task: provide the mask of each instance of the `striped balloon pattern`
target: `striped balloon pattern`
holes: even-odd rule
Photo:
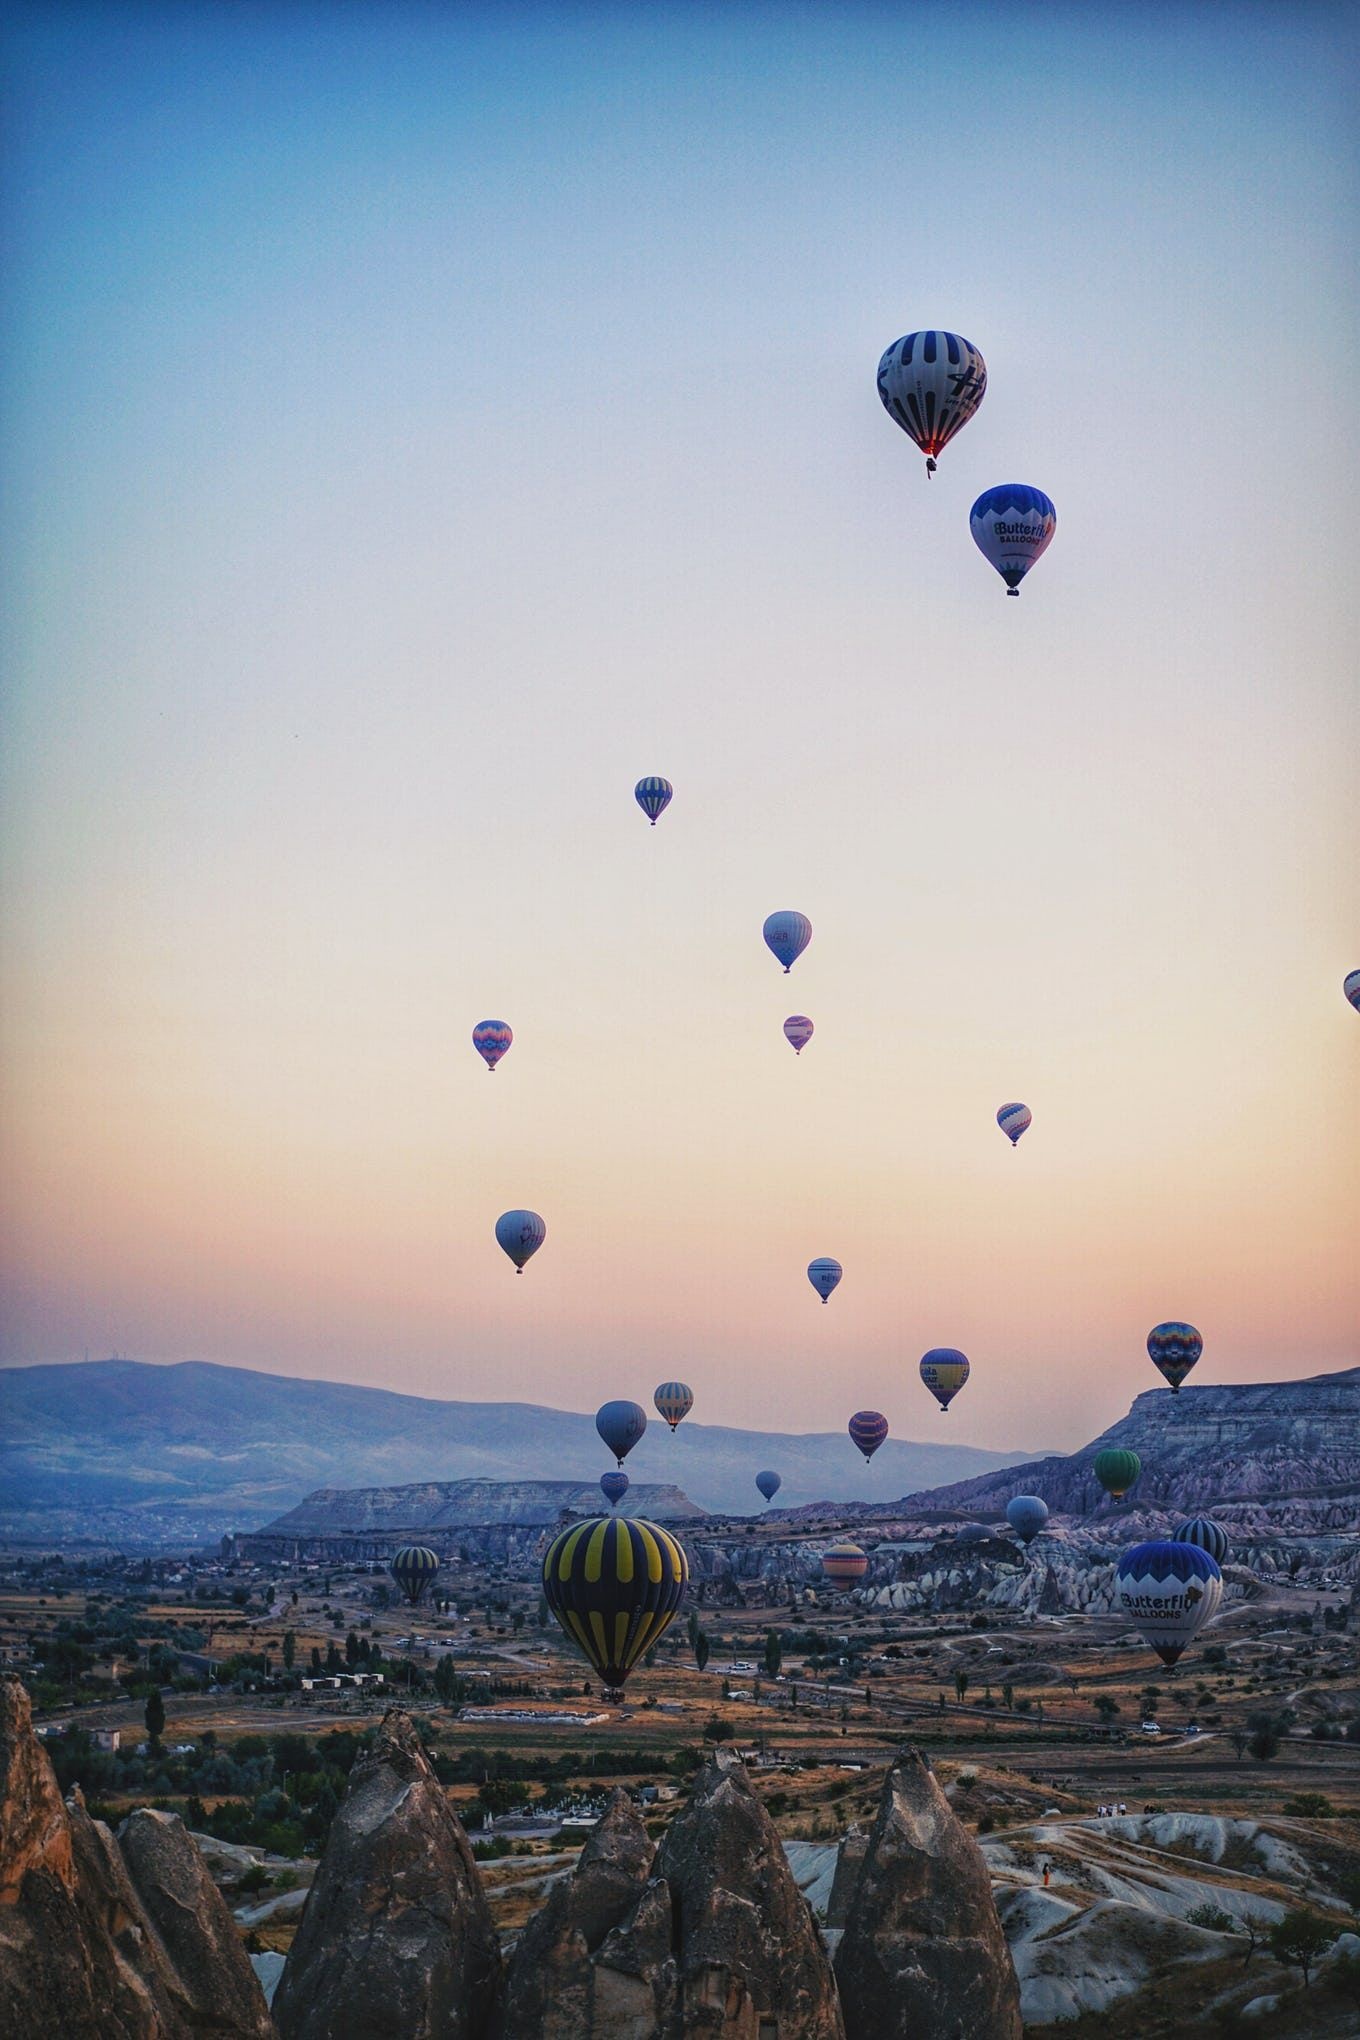
[[[544,1597],[565,1635],[579,1646],[605,1686],[607,1699],[619,1701],[627,1676],[645,1652],[664,1634],[682,1605],[688,1581],[688,1565],[683,1547],[667,1530],[642,1519],[612,1515],[570,1526],[557,1536],[544,1556],[542,1579]]]
[[[473,1029],[472,1039],[475,1049],[487,1064],[489,1072],[494,1074],[496,1065],[512,1045],[513,1035],[510,1026],[506,1022],[495,1020],[484,1020]]]
[[[1141,1460],[1137,1453],[1127,1448],[1107,1447],[1097,1453],[1093,1462],[1093,1470],[1100,1485],[1116,1500],[1122,1499],[1138,1480],[1141,1472]]]
[[[546,1224],[537,1213],[527,1210],[513,1210],[503,1213],[495,1223],[495,1236],[498,1243],[514,1264],[517,1274],[522,1274],[525,1264],[542,1245],[546,1237]]]
[[[1001,1106],[996,1115],[998,1125],[1014,1147],[1032,1122],[1032,1116],[1028,1107],[1022,1103],[1014,1102]]]
[[[1201,1356],[1203,1343],[1201,1335],[1193,1325],[1178,1321],[1168,1321],[1158,1325],[1148,1334],[1147,1349],[1152,1362],[1170,1385],[1173,1393],[1178,1393],[1182,1383]]]
[[[616,1506],[629,1489],[630,1483],[629,1476],[621,1470],[608,1470],[600,1477],[599,1486],[612,1508]]]
[[[601,1439],[615,1455],[619,1465],[645,1432],[647,1424],[646,1414],[639,1404],[629,1400],[619,1399],[606,1402],[597,1412],[596,1427]]]
[[[768,916],[763,925],[763,937],[766,944],[788,974],[793,964],[807,947],[812,937],[812,924],[806,916],[793,910],[780,910]]]
[[[673,1432],[693,1406],[694,1397],[691,1389],[683,1382],[671,1381],[659,1385],[654,1393],[654,1406]]]
[[[807,1266],[807,1277],[825,1305],[843,1277],[842,1265],[832,1257],[818,1257]]]
[[[762,1470],[755,1476],[755,1483],[765,1502],[771,1501],[782,1485],[782,1477],[774,1470]]]
[[[1056,529],[1056,508],[1044,492],[1024,484],[1003,484],[985,491],[975,502],[970,513],[970,528],[977,547],[1005,580],[1008,595],[1018,596],[1021,581],[1051,543]]]
[[[877,374],[878,393],[887,412],[927,457],[927,475],[935,471],[937,454],[976,412],[986,391],[987,371],[982,355],[971,342],[953,333],[932,329],[909,333],[893,343],[880,358]]]
[[[1355,1010],[1360,1011],[1360,968],[1349,972],[1344,981],[1344,992],[1348,1001]]]
[[[959,1349],[938,1348],[927,1351],[918,1365],[921,1380],[940,1405],[943,1414],[947,1411],[950,1403],[969,1378],[970,1364],[966,1356]]]
[[[888,1421],[879,1411],[863,1410],[852,1415],[847,1427],[850,1438],[868,1462],[890,1434]]]
[[[1118,1562],[1113,1583],[1115,1607],[1132,1620],[1166,1667],[1174,1665],[1195,1635],[1210,1620],[1220,1604],[1223,1585],[1218,1563],[1197,1545],[1170,1540],[1144,1542],[1129,1549]]]
[[[1049,1511],[1046,1503],[1040,1497],[1029,1495],[1019,1495],[1012,1498],[1006,1506],[1006,1519],[1025,1548],[1039,1535],[1048,1519]]]
[[[815,1029],[811,1019],[803,1015],[790,1015],[783,1024],[783,1031],[786,1038],[793,1047],[796,1054],[801,1054],[802,1049],[813,1036]]]
[[[673,787],[669,781],[660,776],[648,776],[640,780],[635,787],[635,799],[654,827],[658,818],[673,798]]]
[[[868,1566],[868,1558],[862,1548],[850,1541],[842,1541],[827,1547],[822,1556],[822,1567],[825,1577],[835,1586],[848,1586],[863,1578]]]
[[[1231,1550],[1229,1537],[1220,1525],[1208,1517],[1196,1517],[1180,1525],[1173,1534],[1173,1542],[1191,1544],[1206,1552],[1221,1569]]]
[[[401,1592],[412,1606],[417,1605],[439,1571],[439,1560],[436,1554],[427,1547],[413,1545],[400,1548],[393,1557],[389,1569]]]

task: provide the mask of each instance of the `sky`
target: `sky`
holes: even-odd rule
[[[1354,549],[1355,21],[1342,6],[387,6],[10,9],[5,74],[3,914],[5,1365],[106,1356],[209,1360],[437,1395],[583,1408],[681,1376],[710,1421],[816,1431],[872,1405],[901,1437],[941,1435],[916,1362],[941,1343],[973,1361],[947,1435],[996,1448],[1077,1447],[1156,1383],[1144,1339],[1161,1318],[1190,1318],[1206,1341],[1196,1384],[1300,1377],[1357,1360],[1360,1026],[1340,987],[1360,959]],[[988,394],[933,478],[876,398],[877,357],[901,332],[934,324],[966,334],[987,358]],[[1018,479],[1055,499],[1058,535],[1014,602],[969,539],[968,507],[983,487]],[[517,1205],[542,1213],[548,1240],[520,1279],[493,1242],[494,1218]],[[815,937],[787,980],[760,940],[767,913],[805,911]],[[490,1078],[469,1039],[481,1018],[508,1020],[516,1044]],[[676,787],[655,831],[631,797],[650,772]],[[846,1270],[826,1308],[803,1273],[823,1253]],[[1013,1152],[993,1116],[1014,1098],[1035,1120]],[[793,1011],[817,1025],[798,1059],[780,1030]]]

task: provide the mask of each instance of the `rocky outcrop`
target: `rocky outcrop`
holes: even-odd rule
[[[1022,2031],[1018,1983],[996,1910],[983,1857],[950,1808],[920,1752],[904,1748],[890,1770],[835,1962],[848,2040],[915,2040],[927,2033],[935,2040],[1019,2040]]]
[[[208,2033],[231,2040],[260,2040],[271,2031],[265,2002],[222,1903],[199,1865],[206,1889],[179,1859],[169,1903],[186,1905],[167,1946],[117,1843],[106,1826],[89,1818],[78,1790],[63,1804],[47,1756],[33,1733],[28,1695],[16,1677],[0,1680],[0,2032],[25,2040],[187,2040]],[[170,1854],[194,1847],[176,1820],[179,1837]],[[150,1860],[143,1863],[143,1889],[154,1888]]]
[[[610,2030],[598,2022],[595,1985],[597,1971],[591,1959],[610,1933],[633,1914],[651,1868],[655,1848],[626,1792],[616,1788],[584,1848],[573,1874],[555,1887],[543,1908],[531,1919],[521,1937],[508,1972],[504,2005],[498,2030],[503,2040],[569,2040]]]
[[[491,2029],[502,1981],[499,1948],[469,1844],[422,1749],[410,1718],[394,1709],[386,1715],[373,1747],[356,1761],[274,2000],[274,2017],[284,2040],[449,2040],[481,2040]]]
[[[117,1843],[135,1890],[177,1977],[188,2021],[195,2032],[252,2035],[258,2040],[270,2040],[274,2030],[258,1980],[226,1906],[194,1841],[178,1815],[142,1808],[128,1817],[118,1830]]]

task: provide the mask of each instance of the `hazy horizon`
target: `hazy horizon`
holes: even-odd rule
[[[1143,1342],[1159,1319],[1190,1318],[1206,1341],[1192,1385],[1299,1378],[1356,1364],[1360,1023],[1340,987],[1360,959],[1350,499],[1358,438],[1352,388],[1355,25],[1338,10],[1092,9],[968,9],[281,8],[11,11],[8,52],[5,581],[3,1310],[0,1363],[198,1360],[439,1397],[586,1409],[681,1376],[703,1422],[829,1432],[869,1405],[905,1439],[1071,1450],[1158,1384]],[[930,481],[873,387],[881,349],[926,324],[964,332],[987,357],[989,393]],[[1054,497],[1058,535],[1014,602],[971,544],[966,513],[981,488],[1016,478]],[[944,1420],[915,1377],[923,1350],[963,1347],[974,1374]],[[546,1218],[546,1245],[517,1278],[491,1234],[498,1213],[524,1204]],[[760,941],[767,913],[807,912],[814,940],[786,979]],[[489,1078],[468,1037],[489,1016],[511,1022],[516,1044]],[[676,787],[654,831],[631,793],[652,772]],[[803,1270],[827,1253],[846,1276],[823,1308]],[[993,1115],[1014,1098],[1035,1120],[1013,1153]],[[796,1011],[818,1030],[796,1059],[780,1027]]]

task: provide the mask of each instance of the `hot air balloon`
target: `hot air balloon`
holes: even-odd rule
[[[827,1547],[822,1554],[822,1567],[824,1575],[834,1585],[840,1587],[851,1585],[863,1577],[868,1567],[868,1559],[861,1547],[850,1541],[842,1541]]]
[[[513,1036],[510,1026],[506,1022],[495,1020],[483,1020],[473,1029],[472,1039],[475,1049],[487,1064],[489,1072],[494,1074],[496,1065],[512,1044]]]
[[[853,1415],[847,1426],[849,1437],[868,1462],[890,1433],[888,1421],[880,1412],[869,1410],[862,1410]]]
[[[783,1024],[783,1032],[797,1054],[801,1054],[802,1049],[812,1037],[815,1030],[811,1019],[802,1015],[790,1015]]]
[[[767,917],[763,925],[763,936],[766,943],[787,974],[808,945],[812,936],[812,925],[806,916],[793,910],[775,912]]]
[[[1170,1385],[1173,1393],[1179,1393],[1181,1385],[1202,1354],[1202,1338],[1197,1329],[1188,1323],[1170,1320],[1158,1325],[1148,1334],[1147,1351],[1154,1364]]]
[[[546,1237],[546,1225],[537,1213],[527,1210],[513,1210],[503,1213],[495,1223],[495,1236],[498,1243],[515,1265],[517,1274],[521,1274],[526,1263],[543,1243]]]
[[[1221,1569],[1227,1560],[1231,1548],[1228,1536],[1219,1524],[1207,1517],[1196,1517],[1181,1524],[1173,1534],[1173,1542],[1192,1544],[1205,1551]]]
[[[1141,1471],[1141,1461],[1138,1454],[1126,1448],[1107,1447],[1097,1453],[1093,1462],[1093,1470],[1099,1483],[1115,1500],[1121,1500],[1137,1481]]]
[[[654,1406],[673,1432],[693,1406],[693,1393],[685,1383],[671,1380],[658,1386],[654,1394]]]
[[[951,1401],[969,1378],[970,1364],[966,1356],[959,1350],[950,1348],[936,1348],[926,1352],[919,1364],[920,1378],[940,1405],[942,1413],[946,1413]]]
[[[925,454],[928,477],[936,471],[936,455],[975,413],[986,391],[986,367],[980,352],[965,338],[940,330],[913,331],[892,344],[880,359],[876,381],[881,400],[891,416]]]
[[[673,796],[673,786],[664,777],[650,776],[640,780],[635,789],[635,799],[654,827],[659,816],[669,804]]]
[[[629,1476],[621,1470],[609,1470],[600,1477],[599,1486],[613,1509],[630,1487]]]
[[[1029,1495],[1017,1495],[1007,1503],[1005,1514],[1010,1525],[1023,1545],[1027,1548],[1041,1531],[1049,1516],[1047,1504],[1040,1497]]]
[[[412,1606],[418,1604],[427,1588],[431,1585],[439,1569],[439,1559],[433,1551],[424,1546],[413,1545],[400,1548],[393,1557],[389,1569],[401,1592]]]
[[[1032,1116],[1028,1107],[1022,1103],[1014,1102],[1003,1105],[998,1111],[996,1116],[998,1125],[1014,1147],[1032,1122]]]
[[[604,1685],[606,1698],[617,1703],[630,1670],[671,1624],[683,1601],[689,1573],[684,1549],[668,1531],[642,1519],[612,1515],[569,1526],[555,1538],[544,1557],[542,1583],[547,1603],[567,1638],[579,1645]]]
[[[764,1470],[757,1473],[755,1483],[764,1500],[768,1503],[779,1490],[782,1484],[781,1476],[777,1472],[770,1470]]]
[[[1056,510],[1051,500],[1040,490],[1021,484],[1004,484],[985,491],[975,502],[970,513],[970,530],[980,550],[1006,581],[1008,595],[1018,596],[1020,582],[1050,544],[1056,529]]]
[[[1216,1561],[1197,1545],[1169,1540],[1140,1543],[1126,1551],[1116,1567],[1113,1585],[1115,1607],[1131,1619],[1166,1667],[1174,1666],[1186,1646],[1215,1613],[1222,1595],[1222,1576]]]
[[[1360,968],[1349,972],[1344,981],[1344,992],[1348,1001],[1356,1010],[1360,1012]]]
[[[647,1421],[645,1413],[638,1403],[626,1400],[612,1400],[604,1404],[597,1412],[596,1425],[597,1431],[608,1448],[615,1453],[619,1465],[645,1432]]]
[[[832,1257],[820,1257],[810,1263],[807,1270],[808,1279],[821,1298],[824,1304],[828,1302],[830,1295],[841,1281],[843,1273],[842,1265]]]

